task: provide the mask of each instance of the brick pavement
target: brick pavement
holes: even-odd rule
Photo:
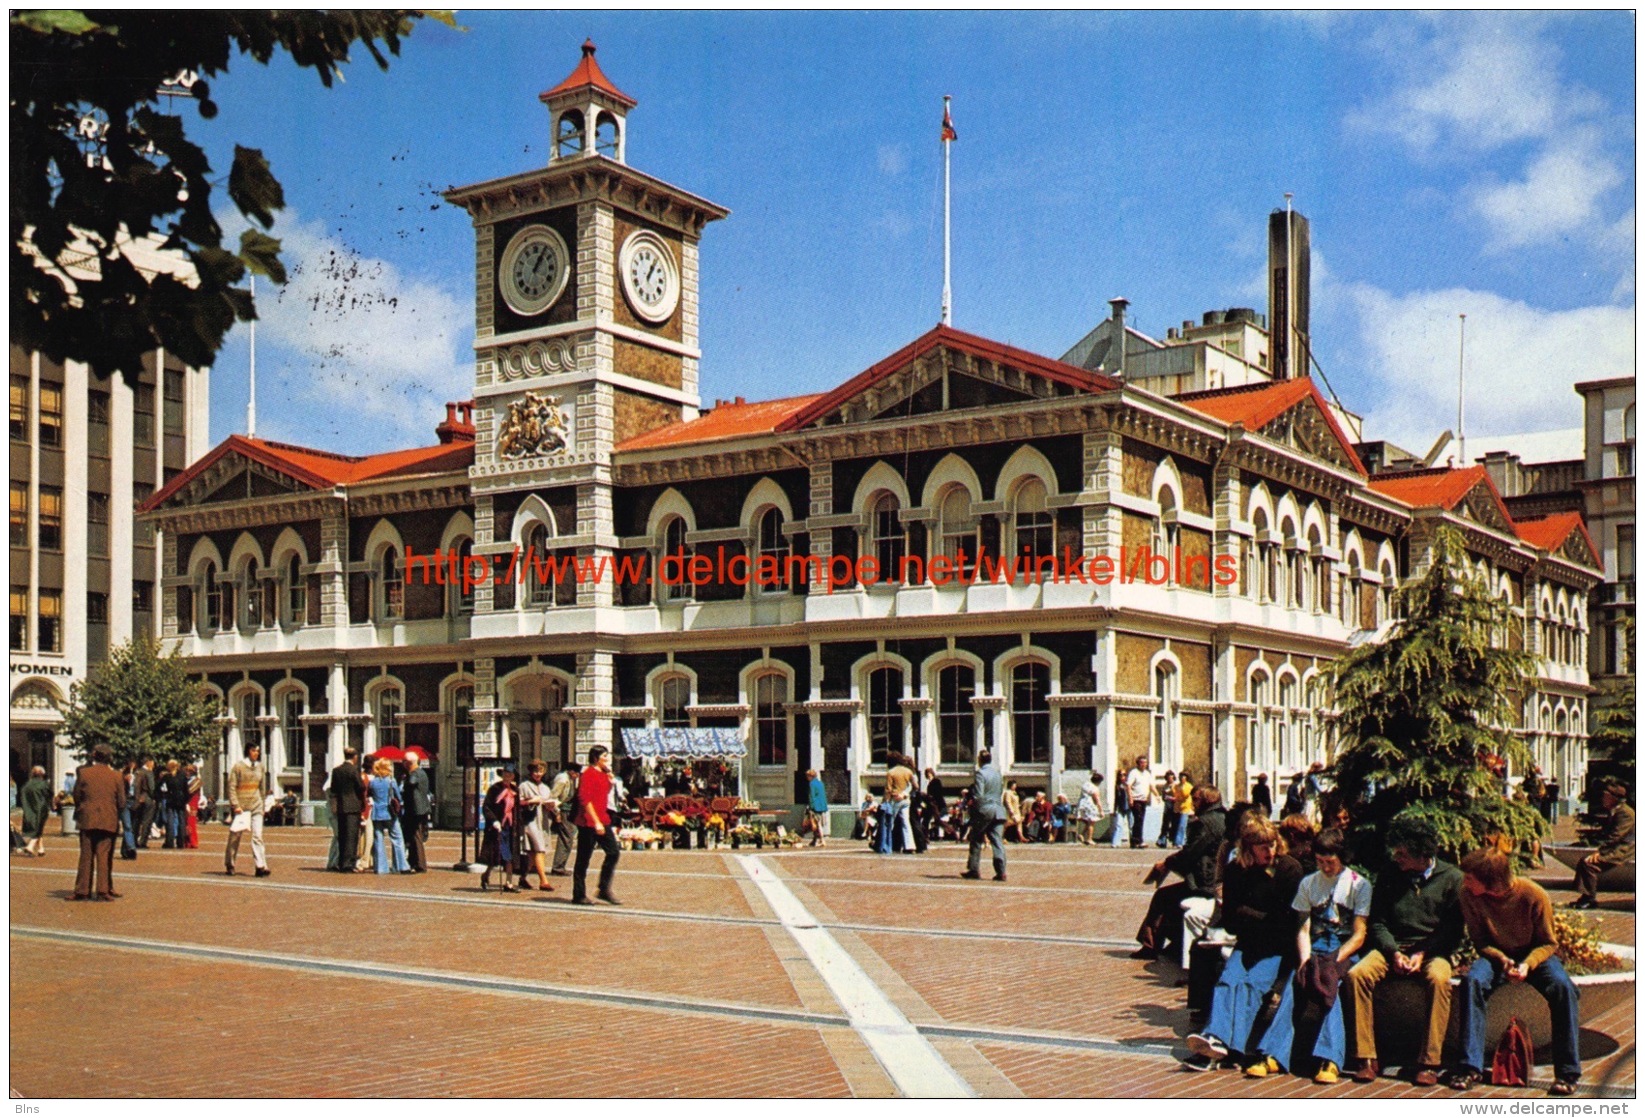
[[[47,860],[11,859],[12,1089],[27,1097],[75,1097],[114,1093],[195,1096],[517,1095],[539,1093],[545,1054],[575,1051],[595,1022],[602,1061],[551,1060],[559,1091],[632,1097],[743,1096],[885,1097],[896,1089],[816,970],[726,851],[625,853],[617,881],[624,909],[569,907],[569,878],[552,894],[480,894],[477,876],[450,872],[459,847],[450,834],[434,836],[427,876],[332,875],[318,871],[329,839],[311,828],[270,832],[270,880],[221,875],[222,827],[207,826],[200,851],[147,851],[136,863],[116,862],[120,902],[71,904],[72,840],[59,839]],[[964,849],[943,845],[922,857],[875,858],[846,843],[826,851],[765,854],[765,862],[976,1094],[992,1097],[1316,1097],[1322,1089],[1290,1076],[1255,1084],[1232,1073],[1184,1074],[1176,1064],[1187,1021],[1175,966],[1129,961],[1125,948],[1148,900],[1139,879],[1158,851],[1012,846],[1009,884],[960,882]],[[216,994],[227,986],[255,991],[258,1058],[234,1085],[201,1080],[245,1031]],[[1633,1090],[1633,1007],[1624,1005],[1591,1024],[1615,1041],[1611,1054],[1589,1062],[1587,1080]],[[168,1020],[164,1069],[82,990],[120,988],[121,1012],[136,1020]],[[372,1052],[384,1022],[398,1022],[418,1055],[411,1071]],[[1332,1098],[1404,1098],[1426,1093],[1391,1079],[1330,1089]],[[1600,919],[1606,939],[1633,941],[1632,899],[1613,899]],[[133,966],[168,976],[163,990],[125,980]],[[1543,877],[1557,901],[1570,898],[1569,877]],[[1534,1100],[1539,1094],[1482,1090],[1481,1097]]]

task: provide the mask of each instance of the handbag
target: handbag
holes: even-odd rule
[[[1523,1087],[1528,1085],[1528,1075],[1534,1059],[1534,1051],[1529,1034],[1520,1018],[1512,1016],[1495,1050],[1490,1071],[1490,1083],[1494,1086],[1506,1086]]]
[[[243,833],[249,831],[251,827],[251,812],[241,811],[234,816],[229,828],[231,833]]]

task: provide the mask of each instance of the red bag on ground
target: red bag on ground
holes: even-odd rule
[[[1523,1087],[1528,1085],[1529,1072],[1533,1062],[1534,1050],[1529,1033],[1519,1018],[1513,1016],[1498,1043],[1492,1061],[1490,1083],[1495,1086]]]

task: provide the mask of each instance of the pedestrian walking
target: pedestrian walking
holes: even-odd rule
[[[1074,810],[1075,832],[1079,842],[1084,845],[1094,845],[1096,824],[1103,818],[1103,809],[1101,803],[1101,788],[1104,778],[1100,772],[1092,770],[1086,783],[1082,786],[1079,800]]]
[[[235,864],[243,834],[250,833],[256,878],[270,876],[272,871],[268,868],[263,839],[264,805],[264,769],[260,761],[261,747],[256,743],[246,746],[245,758],[237,762],[230,771],[228,783],[228,806],[229,830],[225,851],[225,873],[232,877],[236,872]]]
[[[813,830],[812,846],[825,846],[831,831],[829,806],[826,788],[817,771],[813,769],[807,771],[807,808],[812,818]]]
[[[576,822],[579,813],[577,800],[580,765],[575,762],[568,762],[564,769],[556,776],[549,791],[557,806],[552,813],[552,825],[555,836],[555,849],[551,873],[555,876],[569,876],[566,867],[576,846],[578,834]]]
[[[986,840],[991,847],[995,881],[1006,881],[1006,858],[1003,836],[1006,814],[1003,797],[1004,793],[1000,772],[993,764],[990,751],[982,748],[977,755],[978,765],[971,788],[971,819],[969,831],[969,852],[967,868],[962,877],[975,880],[980,878],[980,861],[982,844]]]
[[[133,791],[134,775],[138,768],[136,761],[127,761],[121,770],[123,783],[127,794],[127,799],[121,813],[121,857],[125,860],[136,860],[136,836],[134,822],[134,806]]]
[[[195,764],[191,763],[184,766],[183,772],[188,792],[188,800],[185,810],[185,840],[187,849],[199,849],[198,825],[202,786],[202,782]]]
[[[587,764],[580,773],[578,793],[579,815],[578,845],[574,872],[573,903],[585,905],[594,903],[587,895],[586,875],[596,845],[604,852],[597,894],[599,899],[613,905],[622,903],[613,895],[611,888],[619,858],[619,849],[611,824],[609,805],[611,786],[609,753],[605,747],[596,745],[590,748]]]
[[[547,862],[550,841],[547,828],[547,811],[553,803],[550,788],[545,781],[547,765],[541,760],[532,760],[528,766],[528,779],[520,784],[518,794],[519,829],[524,853],[530,856],[529,867],[521,876],[521,885],[528,888],[525,878],[529,872],[535,872],[539,880],[539,891],[548,892],[554,890],[547,880],[549,874]]]
[[[34,766],[31,771],[30,778],[20,792],[19,796],[23,814],[22,833],[26,841],[24,853],[32,857],[44,857],[43,833],[50,814],[53,797],[45,770],[42,766]]]
[[[408,753],[406,759],[406,774],[401,786],[401,802],[403,806],[401,825],[407,852],[407,861],[413,873],[426,873],[427,869],[425,842],[427,826],[432,810],[428,773],[421,768],[421,758],[415,753]]]
[[[359,754],[357,747],[349,746],[344,749],[344,761],[333,769],[328,782],[327,797],[328,807],[334,826],[336,854],[327,867],[336,872],[349,873],[356,872],[356,854],[360,833],[361,816],[364,806],[364,789],[357,763]]]
[[[73,900],[88,900],[95,894],[98,899],[111,900],[122,895],[114,890],[112,876],[113,852],[121,811],[126,801],[124,783],[119,773],[112,768],[112,752],[108,746],[100,744],[93,748],[90,762],[76,771],[73,795],[75,818],[80,838],[80,856]]]
[[[482,892],[489,889],[492,870],[501,869],[502,891],[509,893],[519,892],[512,881],[515,838],[515,815],[518,797],[515,782],[515,772],[511,767],[498,770],[498,778],[488,791],[482,805],[482,817],[486,826],[480,852],[480,861],[487,866],[481,877]]]
[[[370,814],[374,835],[375,870],[379,875],[394,872],[406,874],[411,872],[406,860],[406,853],[400,817],[403,811],[398,786],[393,778],[393,764],[385,758],[378,758],[373,767],[373,775],[367,789],[370,805]],[[388,858],[392,852],[392,866]]]
[[[188,796],[186,779],[182,774],[180,762],[174,759],[167,762],[164,772],[159,779],[157,787],[163,813],[165,838],[162,848],[169,849],[183,848],[185,840],[184,813],[186,809]]]
[[[133,825],[136,833],[136,846],[142,850],[148,847],[158,808],[156,777],[154,771],[154,761],[151,756],[143,755],[133,776],[132,784],[135,801]]]

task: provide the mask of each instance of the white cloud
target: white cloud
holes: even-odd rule
[[[1471,204],[1493,232],[1491,246],[1496,249],[1517,248],[1549,241],[1585,230],[1595,241],[1606,234],[1601,215],[1601,197],[1624,181],[1620,170],[1599,152],[1595,137],[1586,133],[1548,145],[1530,164],[1523,180],[1495,185],[1478,185],[1469,192]]]
[[[271,292],[266,284],[259,284],[258,346],[288,398],[283,404],[264,392],[261,403],[282,430],[301,425],[282,413],[294,404],[308,414],[345,418],[335,429],[361,433],[354,446],[335,447],[348,452],[367,442],[371,449],[425,444],[444,413],[442,403],[471,395],[472,367],[458,351],[470,327],[469,308],[442,287],[404,275],[386,260],[363,256],[324,233],[323,225],[282,219],[272,233],[281,239],[289,283]]]
[[[1459,313],[1466,313],[1465,427],[1480,436],[1564,428],[1580,421],[1580,401],[1571,388],[1576,381],[1633,375],[1635,347],[1633,310],[1602,306],[1551,312],[1491,293],[1460,289],[1416,292],[1399,296],[1359,283],[1342,289],[1357,320],[1358,343],[1369,377],[1376,382],[1377,398],[1366,409],[1365,436],[1370,439],[1388,439],[1419,453],[1455,420],[1458,364]]]
[[[877,151],[878,167],[883,174],[890,176],[900,175],[907,168],[907,156],[901,144],[885,144],[878,147]]]

